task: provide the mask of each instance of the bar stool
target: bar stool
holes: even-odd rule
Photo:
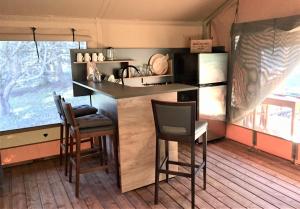
[[[206,190],[206,168],[207,134],[207,129],[208,123],[203,121],[196,121],[196,102],[168,102],[152,100],[152,106],[156,132],[156,152],[155,175],[155,204],[158,204],[159,181],[159,174],[162,173],[166,174],[166,181],[168,182],[169,174],[191,178],[191,192],[192,208],[195,208],[195,176],[200,169],[203,169],[203,189]],[[173,161],[169,159],[169,154],[168,145],[169,141],[175,141],[190,144],[191,152],[191,163],[188,163]],[[195,164],[195,141],[202,135],[203,155],[203,160],[201,164]],[[190,167],[191,173],[168,170],[170,164]],[[160,148],[159,141],[164,139],[165,145],[165,157],[160,164]],[[165,170],[163,168],[165,164]]]
[[[58,113],[61,120],[60,125],[60,154],[59,158],[60,160],[60,165],[62,165],[63,157],[63,152],[65,155],[65,176],[67,176],[68,160],[68,151],[69,141],[68,143],[69,131],[68,124],[65,116],[64,113],[61,102],[62,98],[61,95],[56,94],[56,92],[53,92],[53,97],[57,110]],[[76,117],[80,117],[86,115],[94,114],[97,112],[97,108],[87,105],[80,105],[78,106],[74,106],[73,109],[75,116]],[[88,140],[91,144],[92,147],[93,145],[93,139],[89,138],[90,139],[83,140],[82,143],[84,142],[88,142]],[[65,142],[63,138],[64,130],[64,128],[65,130]]]
[[[76,197],[79,197],[79,193],[80,175],[82,173],[92,172],[98,170],[108,169],[109,167],[107,164],[89,168],[82,169],[80,164],[82,155],[81,148],[81,139],[86,138],[92,137],[93,138],[105,136],[110,136],[110,145],[113,146],[113,153],[115,161],[114,163],[111,156],[109,159],[109,164],[114,164],[116,172],[118,178],[116,156],[117,143],[114,134],[114,128],[112,120],[105,116],[100,114],[93,114],[75,118],[74,112],[70,103],[67,103],[62,100],[62,104],[63,110],[67,120],[68,124],[70,124],[69,128],[70,132],[70,142],[69,175],[69,182],[72,182],[72,165],[74,164],[76,170],[75,179],[75,193]],[[73,146],[75,142],[76,149],[74,153]]]

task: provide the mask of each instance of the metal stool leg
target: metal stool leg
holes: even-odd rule
[[[191,143],[191,192],[192,208],[195,208],[195,143]]]
[[[120,186],[120,180],[119,171],[118,156],[118,147],[117,140],[115,134],[111,136],[112,143],[113,147],[113,150],[112,148],[114,162],[113,163],[115,167],[115,172],[117,181],[117,185]]]
[[[156,155],[155,172],[155,204],[158,204],[158,200],[159,184],[159,175],[160,159],[160,149],[159,140],[157,137],[156,142]]]
[[[166,163],[166,170],[169,171],[169,161],[168,163],[169,159],[169,141],[165,140],[165,157],[167,158]],[[170,175],[166,174],[166,182],[168,183],[169,176]]]
[[[202,144],[203,146],[203,160],[204,164],[203,171],[203,188],[205,191],[206,187],[206,173],[207,161],[206,156],[207,158],[206,154],[207,156],[207,132],[205,132],[203,136]]]

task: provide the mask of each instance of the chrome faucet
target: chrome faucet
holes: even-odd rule
[[[129,74],[129,69],[130,67],[134,68],[137,72],[138,73],[140,74],[140,72],[135,66],[131,65],[129,65],[125,66],[123,69],[122,67],[121,76],[121,82],[123,86],[124,84],[123,75],[125,70],[127,70],[127,77]]]

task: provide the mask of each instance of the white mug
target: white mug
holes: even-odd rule
[[[92,60],[93,62],[97,62],[98,58],[97,53],[92,53]]]
[[[84,56],[84,61],[86,62],[90,62],[91,61],[91,57],[90,57],[89,53],[85,53]]]
[[[83,62],[83,57],[82,53],[77,53],[76,61],[79,62]]]
[[[98,53],[98,61],[100,62],[105,60],[105,58],[103,54],[104,53]]]

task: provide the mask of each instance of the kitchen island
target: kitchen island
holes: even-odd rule
[[[118,147],[118,162],[120,186],[122,193],[154,183],[155,155],[155,127],[152,112],[151,99],[170,101],[177,101],[177,92],[193,90],[197,90],[197,87],[181,84],[172,84],[144,87],[131,87],[105,81],[99,83],[95,83],[91,81],[73,81],[74,84],[91,91],[92,104],[103,111],[112,118],[116,126],[116,135]],[[178,151],[176,141],[169,144],[170,160],[178,160]],[[175,165],[172,169],[177,170]],[[161,146],[165,146],[162,142]],[[164,157],[162,153],[161,157]]]

